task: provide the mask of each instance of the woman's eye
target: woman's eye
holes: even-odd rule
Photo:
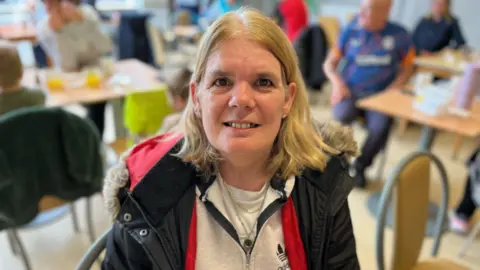
[[[263,78],[258,80],[257,81],[257,86],[262,87],[271,87],[273,86],[273,82],[272,81],[268,79]]]
[[[214,81],[213,86],[220,87],[225,87],[229,85],[229,80],[225,78],[219,78]]]

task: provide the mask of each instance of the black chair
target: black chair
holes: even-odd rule
[[[122,12],[117,36],[118,42],[118,60],[129,59],[137,59],[145,63],[153,65],[154,61],[147,28],[147,22],[151,14],[147,12],[133,11],[126,12]]]

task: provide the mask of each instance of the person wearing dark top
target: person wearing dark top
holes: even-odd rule
[[[453,16],[450,11],[451,5],[451,0],[432,0],[432,12],[420,20],[413,33],[413,40],[417,53],[422,55],[426,55],[440,51],[446,47],[449,47],[457,49],[467,44],[461,31],[458,19]]]

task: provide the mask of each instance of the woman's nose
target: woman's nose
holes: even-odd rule
[[[232,107],[247,108],[251,108],[255,107],[254,91],[248,83],[237,83],[232,89],[232,95],[229,102],[229,106]]]

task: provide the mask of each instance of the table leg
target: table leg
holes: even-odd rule
[[[116,139],[125,138],[127,135],[126,129],[124,128],[123,119],[124,121],[123,100],[121,99],[116,99],[111,101],[111,103],[113,111],[114,119],[115,133],[115,137]]]
[[[436,130],[433,128],[426,126],[424,126],[422,130],[422,132],[419,144],[419,150],[422,151],[428,152],[430,151],[434,141],[436,134]]]

